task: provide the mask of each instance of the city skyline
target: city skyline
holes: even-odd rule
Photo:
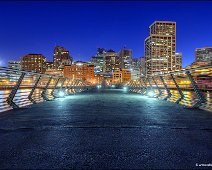
[[[203,3],[199,2],[190,3],[186,2],[50,2],[1,2],[0,7],[4,25],[0,30],[2,37],[0,41],[1,51],[0,50],[1,65],[6,66],[8,60],[20,60],[20,57],[30,53],[42,53],[48,60],[52,61],[53,57],[53,48],[57,45],[63,46],[69,50],[72,57],[76,60],[89,61],[96,52],[97,47],[111,49],[118,51],[125,46],[133,51],[133,58],[138,58],[144,55],[144,41],[148,34],[150,25],[156,20],[176,21],[177,25],[176,41],[177,41],[176,52],[182,52],[182,58],[183,68],[195,61],[195,49],[204,47],[211,46],[210,33],[212,26],[211,22],[206,22],[210,18],[212,3],[208,2]],[[150,9],[157,12],[151,12]],[[195,13],[198,9],[198,15]],[[108,9],[115,9],[112,11]],[[53,11],[59,11],[56,13]]]

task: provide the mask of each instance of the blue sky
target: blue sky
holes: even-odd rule
[[[144,55],[144,40],[149,34],[149,26],[156,20],[161,20],[176,21],[177,25],[177,52],[183,52],[183,67],[194,61],[194,56],[195,48],[207,46],[212,46],[212,2],[206,1],[187,1],[189,2],[179,1],[172,2],[164,1],[159,2],[153,1],[134,2],[118,1],[101,2],[89,1],[70,1],[58,2],[54,1],[50,2],[46,1],[41,2],[20,2],[16,1],[6,2],[0,2],[0,16],[1,20],[0,35],[0,65],[6,66],[9,59],[18,59],[22,56],[29,53],[42,53],[48,60],[52,60],[53,56],[53,49],[55,45],[59,45],[63,46],[69,50],[74,60],[83,60],[88,61],[92,55],[95,55],[97,47],[103,47],[107,49],[111,48],[118,52],[124,46],[133,50],[133,57],[136,58]]]

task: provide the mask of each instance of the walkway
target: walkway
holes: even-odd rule
[[[212,163],[212,113],[200,110],[190,109],[185,109],[181,106],[171,103],[151,98],[144,97],[138,94],[130,94],[126,93],[121,90],[100,90],[92,92],[86,92],[53,101],[36,104],[24,109],[10,111],[0,114],[0,168],[26,168],[30,169],[35,168],[76,168],[80,169],[85,168],[100,169],[110,168],[141,169],[153,168],[162,169],[167,168],[171,169],[176,168],[198,168],[195,163],[202,164]]]

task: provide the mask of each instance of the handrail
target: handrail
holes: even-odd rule
[[[183,101],[188,100],[183,92],[187,91],[185,90],[190,91],[194,94],[194,98],[190,99],[191,107],[194,108],[203,108],[203,105],[208,110],[212,111],[212,93],[208,92],[209,97],[208,97],[203,94],[207,90],[211,90],[212,92],[212,76],[208,76],[208,77],[205,81],[204,79],[204,84],[198,81],[197,82],[199,76],[202,76],[192,71],[202,70],[205,69],[209,69],[209,71],[205,72],[208,74],[204,74],[202,75],[207,75],[212,73],[212,65],[206,65],[208,66],[203,66],[194,68],[186,69],[178,71],[174,71],[162,74],[150,75],[142,76],[142,77],[135,80],[132,80],[126,83],[125,86],[128,86],[130,91],[138,93],[140,93],[143,95],[148,95],[149,88],[150,89],[156,94],[152,97],[156,97],[165,100],[173,101],[178,104],[183,104]],[[178,79],[178,74],[180,74],[181,73],[185,73],[185,76],[181,77],[184,78],[188,84],[182,84],[182,79]],[[185,87],[185,85],[189,85],[189,89]],[[153,83],[150,82],[151,78],[153,81]],[[154,80],[158,78],[158,82]],[[149,83],[145,84],[145,81]],[[137,86],[133,85],[137,83]],[[160,92],[162,89],[162,95]],[[176,92],[177,94],[179,96],[176,96]],[[159,82],[160,84],[157,83]]]
[[[11,109],[15,108],[19,108],[26,105],[35,104],[42,101],[50,101],[60,97],[65,97],[74,93],[81,92],[87,90],[92,87],[81,81],[74,81],[77,79],[72,79],[62,76],[57,76],[53,75],[34,72],[8,68],[6,67],[0,67],[0,77],[1,83],[8,82],[2,85],[6,88],[1,87],[0,92],[0,112]],[[8,93],[4,93],[8,88],[9,86],[10,92]],[[75,86],[72,85],[72,82],[75,82]],[[28,89],[27,91],[23,91],[24,89]],[[18,100],[21,103],[17,103]],[[80,90],[73,90],[78,89]]]
[[[52,75],[42,73],[31,71],[27,71],[23,70],[13,69],[5,67],[0,67],[0,70],[3,70],[15,72],[25,73],[34,74],[38,75],[51,77]],[[63,78],[63,76],[62,76],[54,76],[52,77]]]
[[[159,74],[152,75],[151,77],[162,76],[163,76],[171,74],[176,74],[183,73],[187,71],[191,71],[205,69],[212,68],[212,65],[207,65],[209,66],[202,66],[195,68],[188,69],[184,69],[179,71],[172,71],[167,73]],[[145,77],[147,76],[143,76],[141,77]]]

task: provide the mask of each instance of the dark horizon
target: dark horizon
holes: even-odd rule
[[[149,26],[155,21],[175,21],[177,24],[177,48],[176,52],[182,52],[183,60],[183,67],[193,62],[195,58],[195,48],[199,48],[212,45],[211,37],[212,23],[210,22],[212,14],[212,2],[199,2],[195,1],[185,2],[181,1],[170,2],[166,1],[162,2],[156,2],[152,1],[148,2],[135,2],[122,1],[97,2],[91,1],[85,2],[72,2],[68,1],[60,2],[14,2],[0,2],[0,13],[2,17],[2,26],[0,30],[1,37],[0,42],[0,61],[2,66],[7,66],[7,60],[19,60],[21,56],[31,53],[41,53],[51,62],[53,58],[53,50],[56,45],[62,46],[69,50],[74,60],[89,61],[91,56],[95,55],[98,47],[115,50],[117,52],[125,46],[133,50],[133,58],[144,56],[144,41],[149,35]]]

